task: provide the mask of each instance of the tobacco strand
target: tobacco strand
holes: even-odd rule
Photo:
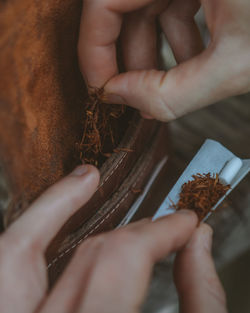
[[[206,174],[202,174],[198,173],[198,174],[192,176],[193,180],[188,181],[188,182],[183,184],[181,190],[180,194],[180,198],[177,204],[172,203],[172,207],[177,210],[183,209],[187,209],[192,210],[197,214],[200,221],[209,213],[214,205],[218,202],[221,197],[225,195],[227,191],[231,188],[230,185],[224,185],[220,183],[218,174],[212,176],[211,173]]]
[[[117,144],[113,122],[121,117],[125,110],[124,106],[119,105],[115,105],[103,103],[105,97],[104,88],[98,88],[88,87],[88,97],[85,103],[84,114],[84,121],[83,132],[82,137],[80,143],[75,144],[79,152],[80,160],[85,163],[89,163],[98,166],[100,157],[107,157],[111,155]]]

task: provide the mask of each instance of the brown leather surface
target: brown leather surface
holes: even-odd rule
[[[67,233],[66,238],[61,232],[54,242],[49,248],[47,252],[47,257],[51,282],[53,283],[64,269],[78,245],[89,236],[92,236],[100,232],[111,230],[117,226],[128,211],[133,203],[137,198],[140,195],[133,190],[140,190],[142,191],[158,162],[169,153],[168,134],[166,125],[158,124],[158,128],[154,135],[146,146],[140,157],[128,175],[119,188],[117,188],[113,194],[86,223],[83,223],[75,232]],[[153,184],[154,188],[159,188],[161,182],[157,180],[157,184]],[[141,216],[145,216],[149,214],[143,211]],[[153,201],[158,202],[157,197],[153,197]],[[153,212],[156,208],[153,206],[150,211]],[[60,238],[60,236],[65,237],[65,239]]]
[[[15,0],[11,1],[0,1],[0,143],[0,158],[14,198],[13,204],[6,219],[7,224],[17,216],[35,198],[46,188],[71,170],[78,161],[75,157],[75,143],[80,139],[82,124],[83,101],[86,91],[78,67],[76,49],[81,8],[81,0],[47,0],[43,1],[25,0]]]
[[[59,234],[60,242],[64,234],[71,232],[82,225],[86,221],[102,206],[104,202],[108,200],[115,190],[117,190],[133,167],[137,160],[148,147],[148,143],[152,141],[152,136],[158,128],[159,124],[154,121],[144,120],[140,118],[138,114],[135,114],[134,118],[131,120],[130,125],[120,145],[121,148],[125,148],[132,152],[122,152],[113,154],[104,164],[101,169],[101,182],[96,192],[91,200],[82,208],[66,223],[61,231],[61,235]],[[54,241],[58,241],[57,237]]]

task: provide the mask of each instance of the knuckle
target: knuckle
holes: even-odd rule
[[[99,249],[103,246],[106,239],[104,238],[106,237],[103,233],[102,235],[98,235],[96,236],[90,237],[83,241],[79,246],[77,250],[77,253],[81,255],[86,253],[86,249],[96,249],[100,248]]]
[[[40,241],[35,239],[36,238],[31,238],[31,237],[25,234],[21,236],[14,234],[9,234],[5,239],[6,242],[5,243],[9,248],[12,251],[16,251],[16,253],[20,253],[20,254],[32,252],[35,254],[42,250]]]
[[[151,93],[155,94],[158,90],[160,86],[159,87],[158,80],[160,71],[153,69],[151,70],[147,70],[141,71],[141,84],[148,92],[148,94],[152,94]],[[163,73],[165,73],[164,71]],[[161,78],[161,75],[160,76]]]
[[[233,92],[233,95],[244,94],[250,91],[250,58],[246,58],[242,55],[240,63],[239,61],[235,59],[235,61],[230,61],[234,64],[229,68],[230,72],[230,73],[226,79],[225,84],[226,89],[227,87],[229,94],[231,89],[231,92]]]
[[[139,240],[135,232],[128,230],[120,230],[115,233],[110,233],[110,237],[107,240],[104,246],[103,245],[102,255],[109,257],[115,255],[116,262],[117,262],[123,267],[132,266],[136,266],[136,264],[131,265],[132,260],[136,259],[140,265],[140,267],[144,267],[150,261],[150,257],[148,252]]]
[[[112,249],[116,249],[117,250],[121,247],[125,250],[130,250],[134,248],[137,244],[138,240],[136,234],[130,230],[127,230],[123,229],[125,230],[120,230],[116,232],[110,233],[108,238],[107,239],[107,245],[109,245]]]
[[[175,111],[172,107],[173,99],[170,98],[170,93],[167,92],[168,87],[169,83],[168,80],[170,72],[152,70],[141,72],[141,84],[147,92],[148,95],[156,95],[156,97],[149,96],[147,100],[148,102],[149,112],[147,112],[161,121],[168,121],[173,120],[177,117]]]
[[[21,236],[17,236],[13,234],[7,234],[9,235],[5,236],[3,241],[4,243],[4,245],[8,247],[10,251],[20,251],[25,250],[25,249],[27,246],[27,242],[25,237]]]
[[[221,63],[221,69],[220,71],[223,75],[223,79],[221,87],[225,91],[226,95],[233,96],[248,93],[250,90],[250,56],[248,52],[250,48],[250,45],[246,42],[245,38],[235,38],[235,36],[232,36],[228,38],[219,37],[215,40],[213,45],[211,45],[212,57],[215,57],[215,60],[223,60]]]
[[[212,276],[214,277],[209,277],[207,280],[207,292],[215,299],[221,304],[224,306],[226,306],[227,301],[226,296],[226,294],[217,276]]]
[[[95,7],[100,6],[105,7],[114,2],[113,0],[109,1],[111,0],[84,0],[84,5],[89,6]]]
[[[112,231],[107,233],[95,236],[87,239],[79,246],[77,250],[77,254],[84,255],[86,252],[86,250],[93,249],[99,250],[99,253],[103,255],[108,255],[115,250],[116,258],[122,260],[125,256],[135,252],[143,253],[143,249],[140,246],[138,239],[138,237],[135,232],[130,230],[122,229],[120,230]]]
[[[174,120],[178,118],[178,115],[171,102],[171,99],[166,99],[166,96],[163,94],[161,92],[158,98],[160,110],[159,111],[159,119],[163,122],[169,122]]]
[[[164,12],[168,5],[167,1],[161,0],[153,3],[152,4],[145,7],[142,12],[144,17],[145,17],[150,20],[151,19],[153,19],[154,20],[157,16],[163,12]]]
[[[191,6],[187,3],[183,3],[182,9],[180,11],[179,7],[180,6],[175,4],[177,3],[172,3],[172,5],[170,5],[168,9],[163,12],[165,18],[171,19],[171,18],[185,22],[189,23],[193,19],[195,15],[198,11],[200,7],[200,3],[198,1],[195,5],[191,5]]]
[[[235,83],[235,88],[236,94],[244,94],[250,92],[250,69],[246,69],[245,71],[241,73],[238,77],[234,78],[233,79]]]
[[[32,262],[36,262],[39,257],[40,257],[41,253],[41,249],[40,244],[33,240],[32,240],[26,236],[18,236],[11,234],[9,234],[0,239],[0,248],[1,262],[7,261],[8,263],[9,258],[20,261],[21,262],[27,262],[31,260]]]

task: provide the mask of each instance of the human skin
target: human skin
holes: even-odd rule
[[[177,252],[174,269],[174,275],[182,313],[227,313],[225,295],[217,275],[211,255],[212,232],[209,226],[202,224],[197,228],[197,218],[192,212],[183,211],[153,222],[148,219],[85,240],[78,248],[69,265],[52,291],[48,293],[47,271],[44,253],[49,243],[66,220],[94,194],[99,181],[99,173],[94,167],[85,165],[79,167],[72,173],[46,191],[0,238],[0,312],[39,313],[100,313],[124,312],[139,313],[146,294],[154,264],[171,253]],[[244,93],[250,91],[250,42],[250,3],[246,0],[202,1],[212,39],[210,45],[204,49],[193,18],[199,7],[199,2],[192,0],[155,1],[143,0],[85,0],[79,42],[79,56],[82,72],[89,85],[100,87],[104,85],[110,102],[123,103],[134,106],[143,112],[144,116],[150,116],[164,121],[168,121],[196,109],[229,96]],[[157,63],[155,18],[158,17],[179,65],[168,72],[156,71]],[[124,64],[129,72],[118,75],[115,43],[122,30]]]
[[[250,92],[250,0],[200,0],[84,0],[78,49],[80,67],[84,77],[89,85],[98,87],[105,86],[108,102],[126,104],[134,107],[152,117],[162,121],[170,121],[187,113],[228,97]],[[175,56],[178,65],[167,72],[157,70],[156,20],[158,20],[166,36]],[[208,47],[204,48],[194,17],[201,5],[204,9],[206,21],[211,37]],[[116,58],[116,41],[121,37],[124,64],[127,71],[119,75]]]
[[[122,228],[95,236],[86,240],[79,246],[70,263],[51,292],[48,293],[47,267],[44,254],[49,243],[67,219],[92,196],[98,186],[99,174],[95,167],[87,165],[78,167],[69,175],[50,188],[32,204],[30,208],[15,222],[10,226],[0,238],[0,313],[22,313],[124,313],[139,313],[149,284],[152,270],[155,263],[164,257],[177,251],[177,256],[175,264],[175,280],[183,313],[226,313],[225,295],[215,270],[211,255],[212,230],[205,223],[197,228],[197,217],[193,212],[185,210],[153,222],[149,219],[145,219]]]

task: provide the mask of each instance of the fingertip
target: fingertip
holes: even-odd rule
[[[186,209],[181,209],[183,210],[177,210],[174,214],[185,216],[191,220],[192,220],[192,221],[195,225],[196,226],[197,226],[199,221],[198,222],[198,217],[196,213],[194,211]]]
[[[156,219],[153,223],[164,223],[168,224],[171,223],[172,225],[176,225],[176,227],[180,227],[183,231],[184,228],[187,228],[191,230],[192,231],[194,231],[198,224],[198,218],[196,214],[193,211],[189,210],[179,210],[174,213]]]
[[[71,195],[76,194],[76,197],[80,199],[80,201],[82,197],[86,198],[93,194],[97,189],[100,181],[100,173],[98,169],[94,166],[89,164],[83,164],[85,165],[80,165],[75,168],[70,174],[61,181],[58,182],[54,187],[60,190],[63,185],[65,189],[67,185],[68,191],[72,190]],[[84,188],[84,193],[83,191]]]
[[[174,269],[174,280],[178,291],[181,307],[185,308],[186,312],[200,312],[205,308],[210,312],[226,312],[226,297],[219,279],[217,275],[215,267],[211,253],[212,237],[213,232],[211,227],[206,224],[201,224],[193,234],[188,244],[180,251],[178,253],[175,260]]]
[[[79,177],[77,176],[82,176],[88,173],[88,166],[84,164],[82,165],[80,165],[75,168],[69,175],[70,176],[74,176]]]
[[[197,216],[194,211],[186,209],[180,209],[182,210],[178,210],[174,213],[176,214],[180,214],[192,216],[194,215]]]
[[[142,111],[140,113],[143,118],[146,119],[151,120],[155,118],[150,115]]]
[[[109,80],[108,80],[104,86],[105,97],[105,101],[106,103],[119,104],[127,104],[127,102],[124,96],[124,90],[126,95],[126,93],[128,80],[126,78],[128,74],[127,73],[123,73],[113,77]]]
[[[69,175],[69,176],[73,176],[78,177],[90,175],[91,176],[97,180],[101,179],[100,178],[100,173],[98,169],[94,166],[89,164],[84,164],[76,167]]]
[[[115,104],[126,105],[127,103],[125,99],[121,96],[117,94],[111,93],[107,93],[106,91],[105,95],[104,102],[110,104]]]
[[[91,179],[96,186],[98,186],[98,185],[100,181],[100,172],[95,166],[91,165],[86,165],[89,178]]]
[[[89,164],[84,165],[88,168],[88,172],[99,177],[100,175],[100,173],[97,167],[93,165]]]
[[[186,248],[189,250],[193,251],[193,253],[197,253],[199,254],[203,251],[205,251],[209,253],[211,252],[212,244],[213,231],[211,227],[207,224],[206,223],[202,223],[196,230],[190,240]]]
[[[177,251],[186,245],[188,241],[191,237],[195,230],[197,226],[197,222],[198,218],[194,213],[188,210],[183,211],[179,211],[178,213],[171,214],[167,216],[160,218],[156,220],[151,224],[156,224],[155,226],[158,230],[162,237],[162,241],[166,246],[169,253],[175,251]],[[167,241],[164,235],[167,231],[168,236],[167,237]]]
[[[213,230],[211,226],[209,224],[205,223],[201,223],[198,229],[201,233],[202,232],[208,236],[212,237],[213,235]]]

